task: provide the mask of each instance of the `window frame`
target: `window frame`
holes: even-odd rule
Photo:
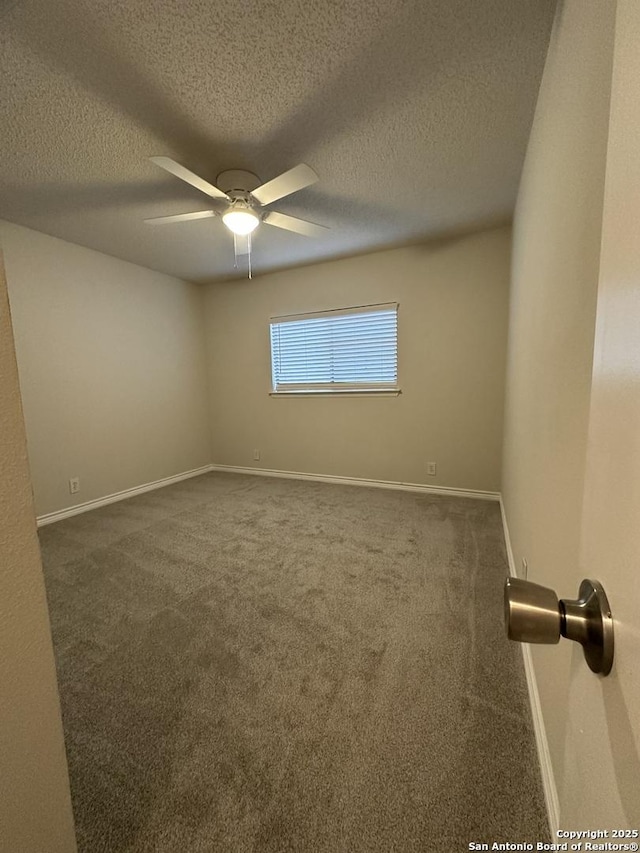
[[[401,392],[399,381],[399,348],[398,343],[399,305],[398,301],[372,304],[276,316],[272,316],[269,321],[269,330],[271,382],[270,396],[279,397],[322,396],[347,397],[352,396],[398,396]],[[396,379],[393,385],[385,382],[313,383],[286,383],[284,387],[278,388],[275,376],[273,326],[283,323],[319,319],[326,317],[344,317],[353,314],[367,314],[394,310],[396,316],[395,335],[395,355]]]

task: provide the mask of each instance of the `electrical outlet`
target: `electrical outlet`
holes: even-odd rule
[[[77,494],[80,490],[80,479],[76,477],[69,479],[69,490],[70,494]]]
[[[436,462],[428,462],[427,465],[427,475],[430,476],[436,476]]]
[[[253,452],[253,457],[254,461],[259,461],[260,459],[260,450],[258,449],[254,449]]]
[[[522,557],[522,578],[526,580],[527,579],[528,571],[528,564],[526,558]]]

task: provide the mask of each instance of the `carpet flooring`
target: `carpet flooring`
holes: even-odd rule
[[[502,588],[507,568],[498,504],[493,502],[215,472],[41,528],[40,534],[60,689],[79,850],[83,853],[277,853],[363,853],[367,851],[457,853],[475,842],[549,840],[520,648],[506,640],[502,620]]]

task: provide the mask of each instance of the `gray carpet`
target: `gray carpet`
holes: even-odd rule
[[[79,847],[81,853],[243,851],[355,853],[362,851],[464,851],[471,841],[549,840],[520,650],[505,639],[502,621],[502,586],[507,570],[498,503],[216,472],[45,527],[40,532],[56,654]]]

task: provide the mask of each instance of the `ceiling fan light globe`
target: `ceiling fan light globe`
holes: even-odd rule
[[[224,223],[234,234],[241,235],[245,235],[249,234],[255,230],[259,224],[260,220],[258,216],[251,210],[241,210],[235,209],[225,213],[222,218]]]

